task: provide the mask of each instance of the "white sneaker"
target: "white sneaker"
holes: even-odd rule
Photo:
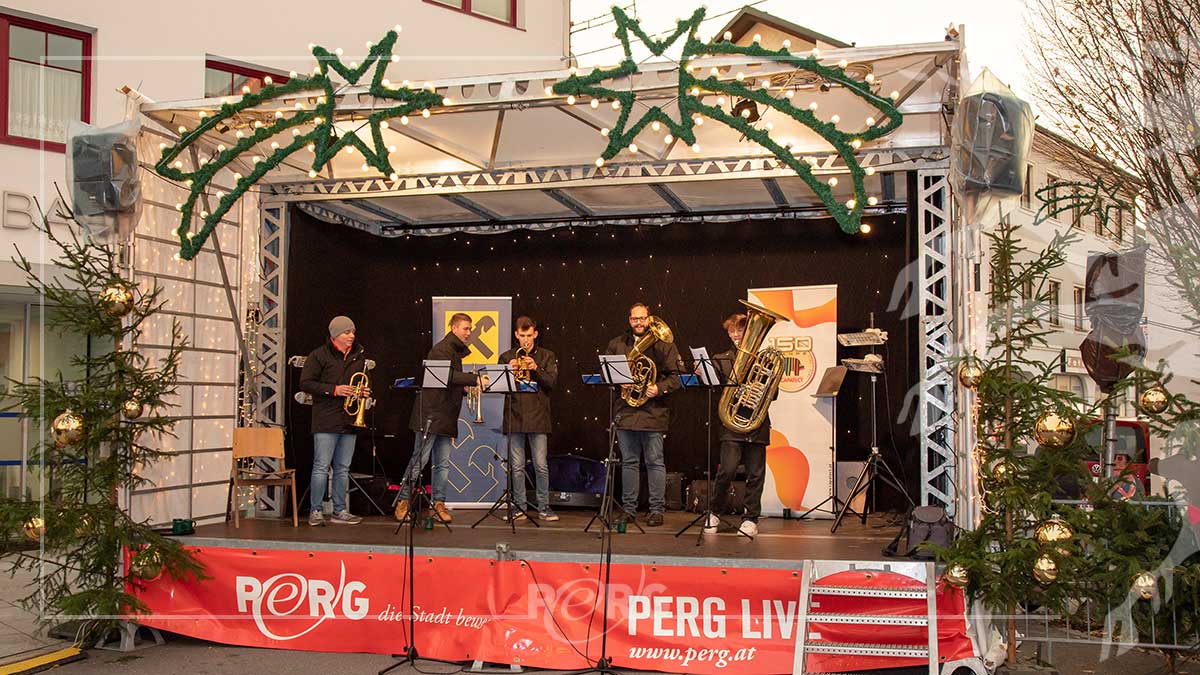
[[[703,530],[707,533],[716,533],[720,524],[720,520],[718,516],[714,514],[708,514]]]
[[[744,520],[739,528],[739,532],[752,538],[758,534],[758,527],[756,522],[749,520]]]

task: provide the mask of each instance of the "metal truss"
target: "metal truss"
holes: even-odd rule
[[[288,209],[287,205],[263,206],[260,210],[260,228],[258,249],[252,253],[257,255],[258,275],[261,281],[257,289],[261,314],[256,346],[258,360],[253,384],[258,394],[257,420],[268,425],[281,425],[285,424],[286,392],[284,384],[286,376],[285,329],[284,317],[286,284],[285,271]],[[280,500],[284,495],[282,489],[271,488],[256,490],[257,510],[266,513],[281,513],[284,506]],[[275,470],[279,468],[277,460],[259,459],[264,470]]]
[[[953,426],[955,395],[954,377],[948,362],[955,350],[952,303],[952,232],[950,184],[946,170],[922,170],[917,172],[918,296],[920,322],[919,349],[920,366],[918,387],[921,481],[920,504],[943,506],[952,516],[955,511],[955,431]]]

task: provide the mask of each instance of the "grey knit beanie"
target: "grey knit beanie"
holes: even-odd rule
[[[333,318],[329,324],[329,333],[331,338],[336,337],[342,333],[351,330],[355,330],[355,323],[348,317],[339,315]]]

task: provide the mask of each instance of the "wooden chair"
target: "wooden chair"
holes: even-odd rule
[[[279,486],[290,490],[293,527],[298,527],[298,518],[296,504],[295,470],[285,468],[284,459],[284,436],[283,429],[275,427],[256,427],[254,428],[235,428],[233,438],[230,503],[236,529],[240,527],[240,514],[237,505],[233,503],[239,487]],[[239,466],[239,460],[266,458],[278,459],[279,469],[275,471],[262,471],[253,467]]]

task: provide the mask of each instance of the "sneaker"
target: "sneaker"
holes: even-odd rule
[[[330,522],[334,524],[348,524],[353,525],[361,522],[363,518],[352,514],[348,511],[342,511],[333,514],[330,518]]]
[[[512,516],[512,520],[515,522],[519,522],[524,521],[528,519],[528,517],[524,510],[514,509]],[[508,514],[506,512],[502,517],[506,522],[508,519]]]
[[[436,502],[433,506],[433,508],[436,518],[442,522],[447,523],[452,522],[453,518],[450,512],[444,502]]]
[[[720,520],[718,516],[710,513],[707,517],[703,529],[705,533],[716,533],[720,525]]]
[[[751,538],[755,537],[758,533],[758,527],[756,522],[751,520],[744,520],[739,528],[739,532]]]
[[[308,521],[309,526],[324,526],[326,523],[322,511],[318,510],[313,510],[310,514]]]
[[[540,520],[548,522],[558,521],[560,517],[549,508],[538,510],[537,518]]]
[[[397,521],[403,522],[408,519],[409,514],[410,502],[406,499],[402,499],[397,504],[394,511],[394,516]]]
[[[646,522],[647,526],[654,527],[661,526],[664,522],[664,518],[662,513],[654,512],[656,513],[650,513],[648,517]]]

